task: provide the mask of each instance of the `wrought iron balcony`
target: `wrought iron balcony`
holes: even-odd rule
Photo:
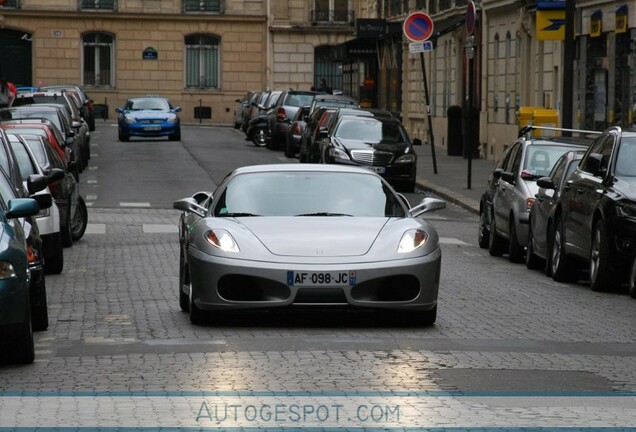
[[[20,7],[20,1],[18,0],[6,0],[0,5],[0,9],[19,9]]]
[[[224,7],[224,0],[183,0],[183,12],[204,12],[223,13]]]
[[[354,21],[354,11],[350,10],[335,10],[321,9],[319,10],[311,10],[311,22],[313,25],[320,24],[336,24],[353,25]]]
[[[79,5],[80,10],[98,10],[115,11],[117,8],[117,0],[80,0]]]

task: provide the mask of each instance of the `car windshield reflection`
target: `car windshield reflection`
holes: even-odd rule
[[[372,174],[357,173],[275,172],[273,173],[247,173],[238,175],[230,181],[213,210],[214,216],[224,217],[231,216],[237,217],[248,216],[312,216],[405,217],[405,213],[396,196],[379,178]]]

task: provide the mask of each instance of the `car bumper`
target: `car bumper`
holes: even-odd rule
[[[357,166],[369,169],[379,174],[387,181],[392,184],[411,183],[415,182],[416,178],[416,163],[411,163],[395,164],[383,166],[379,166],[363,165],[351,160],[336,159],[333,163],[338,164]]]
[[[338,264],[312,264],[251,261],[215,257],[191,248],[189,255],[190,276],[193,301],[198,308],[204,310],[269,308],[296,306],[345,306],[413,310],[431,310],[437,303],[441,263],[441,252],[439,245],[433,252],[425,256],[397,261],[373,262],[353,262]],[[289,272],[337,272],[346,273],[355,272],[355,284],[343,284],[326,287],[296,285],[288,280]]]
[[[153,125],[151,130],[149,125],[128,125],[122,128],[122,132],[130,136],[147,137],[158,137],[171,135],[176,134],[179,128],[179,125]]]

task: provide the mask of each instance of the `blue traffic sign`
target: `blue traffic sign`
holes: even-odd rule
[[[413,12],[404,20],[403,29],[404,35],[413,42],[423,42],[430,38],[433,32],[433,21],[427,14],[419,12]]]

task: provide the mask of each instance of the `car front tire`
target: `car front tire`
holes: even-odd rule
[[[25,318],[21,326],[17,337],[15,350],[13,353],[13,357],[16,362],[22,364],[29,364],[33,363],[35,355],[34,350],[33,330],[31,320],[30,305],[28,300],[26,304]]]
[[[525,262],[527,268],[533,270],[540,269],[542,264],[542,259],[535,254],[533,246],[533,233],[530,225],[529,224],[528,240],[526,250],[526,255]]]
[[[130,136],[127,134],[120,128],[118,132],[118,137],[119,141],[126,142],[127,142],[130,140]]]
[[[636,299],[636,255],[632,262],[630,274],[629,279],[629,293],[632,298]]]
[[[610,247],[609,242],[610,240],[607,227],[603,220],[598,220],[595,225],[593,231],[590,255],[590,286],[593,291],[599,292],[609,290],[613,288],[617,285],[617,280],[613,277],[610,262]]]
[[[489,233],[489,254],[492,256],[498,257],[502,256],[505,250],[505,239],[499,235],[496,231],[495,223],[494,210],[491,214],[490,228]]]
[[[551,255],[551,271],[553,280],[559,282],[570,282],[574,281],[578,278],[570,257],[568,257],[565,251],[565,242],[563,221],[560,217],[556,223],[552,244]]]
[[[479,247],[483,249],[488,248],[489,244],[489,231],[488,224],[485,207],[482,205],[480,208],[480,218],[478,232],[478,243]]]
[[[78,199],[77,210],[76,208],[75,214],[71,221],[71,228],[72,240],[76,241],[80,240],[83,236],[86,230],[88,221],[88,213],[86,204],[83,198],[80,196]]]

